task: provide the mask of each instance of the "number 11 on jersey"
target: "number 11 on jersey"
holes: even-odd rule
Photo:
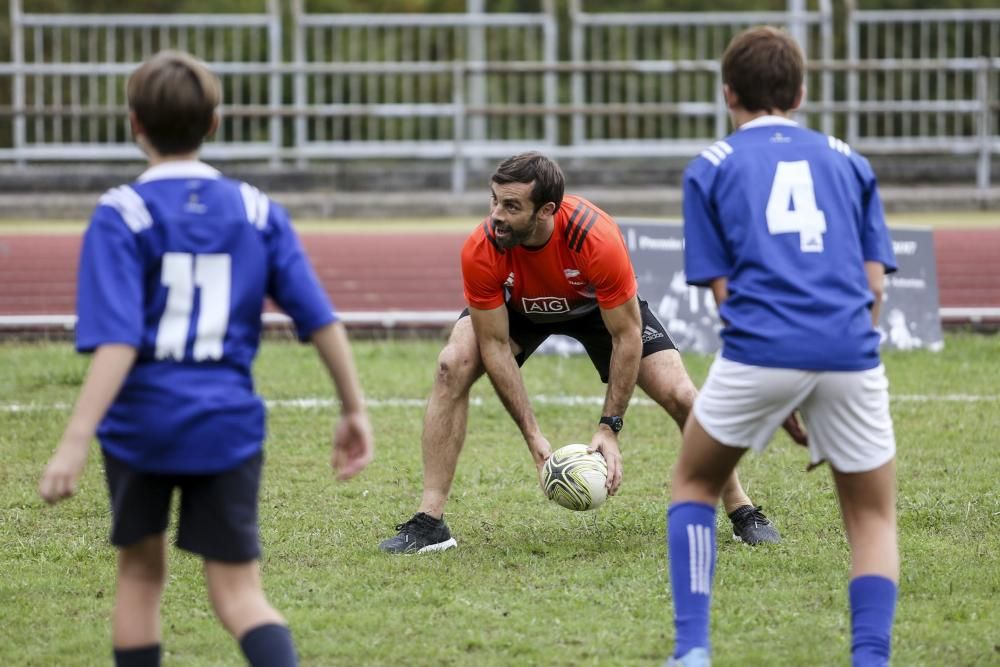
[[[791,162],[778,162],[767,205],[766,216],[769,231],[772,235],[786,233],[798,233],[800,237],[800,248],[802,252],[823,252],[823,234],[826,230],[825,214],[817,208],[813,181],[808,161],[803,160]]]
[[[194,361],[220,360],[223,352],[223,341],[228,325],[231,284],[231,257],[227,254],[194,254],[169,252],[164,254],[162,262],[161,283],[168,288],[166,307],[160,319],[157,331],[155,357],[161,359],[183,360],[190,326],[196,287],[200,290],[200,304],[196,327],[193,355]]]

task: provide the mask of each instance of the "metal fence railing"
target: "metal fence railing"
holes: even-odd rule
[[[21,0],[10,0],[11,63],[0,71],[9,78],[12,92],[8,116],[12,119],[10,146],[0,149],[0,159],[23,164],[29,161],[111,159],[133,159],[139,155],[129,144],[124,94],[125,80],[138,63],[159,50],[170,48],[185,50],[212,64],[220,79],[227,108],[211,151],[221,158],[277,160],[282,144],[279,116],[244,113],[242,107],[266,107],[276,112],[282,107],[281,74],[282,27],[278,0],[266,0],[266,12],[255,14],[47,14],[21,12]]]
[[[317,14],[307,12],[303,0],[293,0],[289,17],[283,18],[279,0],[262,0],[259,14],[43,14],[22,12],[22,0],[10,0],[11,61],[0,63],[0,162],[19,164],[60,161],[133,160],[141,156],[128,139],[123,82],[141,60],[162,48],[182,48],[207,61],[223,82],[223,125],[205,149],[207,159],[282,163],[369,158],[450,160],[454,190],[464,190],[468,165],[535,147],[559,157],[608,159],[691,156],[728,129],[717,57],[737,31],[760,22],[786,26],[803,46],[809,61],[807,102],[799,116],[807,125],[843,137],[863,152],[878,154],[955,154],[975,160],[978,185],[984,193],[991,183],[990,163],[1000,152],[1000,10],[912,11],[856,11],[846,14],[846,31],[835,32],[830,0],[815,0],[816,11],[806,11],[806,0],[788,0],[788,12],[674,13],[589,13],[581,0],[571,1],[568,16],[559,16],[550,0],[538,12],[487,13],[480,0],[468,0],[470,12],[459,14]]]
[[[818,11],[793,10],[793,2],[785,12],[610,13],[586,13],[580,0],[570,1],[571,61],[575,63],[637,62],[635,72],[575,71],[572,76],[572,101],[578,107],[607,104],[617,109],[628,105],[631,113],[614,112],[572,116],[574,146],[592,142],[705,140],[727,133],[728,120],[721,94],[717,64],[721,54],[733,36],[753,25],[768,24],[787,28],[796,37],[809,60],[832,61],[833,43],[830,29],[832,14],[829,0],[818,0]],[[825,104],[833,100],[832,80],[822,72],[814,71],[806,82],[816,101]],[[825,132],[833,132],[830,113],[825,111],[816,119]],[[664,61],[682,62],[685,66],[672,69],[661,66]]]
[[[878,69],[851,68],[848,77],[847,101],[851,103],[846,140],[868,153],[948,153],[977,155],[977,186],[985,189],[989,184],[991,155],[1000,152],[1000,115],[997,101],[1000,88],[1000,9],[986,10],[855,11],[848,14],[848,63],[855,64],[866,61],[885,63]]]

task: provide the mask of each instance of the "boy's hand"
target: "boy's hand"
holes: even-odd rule
[[[76,493],[79,480],[85,466],[89,450],[89,438],[75,438],[68,436],[64,436],[55,453],[50,460],[40,480],[38,491],[42,499],[49,504],[53,504]]]
[[[371,426],[366,412],[344,413],[335,428],[332,458],[331,462],[338,480],[347,480],[353,477],[363,470],[374,458],[374,444]]]
[[[808,435],[798,419],[797,412],[793,411],[781,425],[795,443],[801,446],[808,446]]]

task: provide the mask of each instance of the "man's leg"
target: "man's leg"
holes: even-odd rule
[[[442,517],[466,434],[470,389],[484,371],[470,317],[462,317],[456,323],[446,345],[439,355],[433,387],[425,413],[422,440],[424,475],[423,494],[419,510],[438,520]]]
[[[896,601],[899,572],[895,503],[896,499],[894,459],[873,471],[849,474],[833,471],[846,531],[852,554],[849,592],[852,626],[852,660],[855,667],[863,666],[888,665],[891,648],[891,634]]]
[[[683,432],[690,412],[697,394],[697,390],[686,371],[679,353],[673,349],[656,352],[642,359],[637,383],[649,397],[663,407]],[[722,488],[721,497],[727,514],[732,513],[744,507],[753,507],[752,502],[744,490],[734,469]]]
[[[119,548],[117,588],[113,619],[112,637],[116,664],[120,667],[150,667],[159,665],[161,652],[160,603],[166,580],[166,568],[165,537],[162,532],[148,537],[134,544]]]
[[[226,629],[237,640],[250,665],[254,667],[294,667],[297,663],[295,648],[284,618],[269,604],[262,589],[258,560],[239,563],[205,560],[204,570],[209,596],[216,614]]]
[[[710,602],[716,555],[715,540],[715,508],[725,481],[731,474],[745,450],[722,445],[707,434],[696,418],[692,416],[685,427],[682,448],[672,479],[672,499],[667,518],[668,559],[675,614],[676,641],[672,664],[683,665],[706,664],[710,652],[709,629]]]
[[[397,535],[382,542],[379,549],[391,553],[405,553],[442,551],[457,545],[443,519],[443,512],[455,474],[459,455],[465,439],[471,387],[484,371],[470,317],[461,317],[456,323],[446,345],[439,355],[434,383],[425,413],[422,440],[424,483],[421,503],[418,511],[411,519],[397,527]]]

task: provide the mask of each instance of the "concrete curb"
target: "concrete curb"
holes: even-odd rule
[[[488,194],[485,190],[455,194],[447,191],[424,191],[411,192],[347,191],[271,191],[269,195],[290,210],[295,219],[422,218],[477,216],[484,215],[488,207]],[[1000,209],[1000,187],[981,192],[970,186],[885,186],[880,190],[887,211],[911,211]],[[570,189],[594,202],[616,217],[675,217],[681,214],[681,191],[677,187],[611,188],[601,186]],[[0,194],[0,219],[79,220],[89,218],[100,192],[9,192]]]

